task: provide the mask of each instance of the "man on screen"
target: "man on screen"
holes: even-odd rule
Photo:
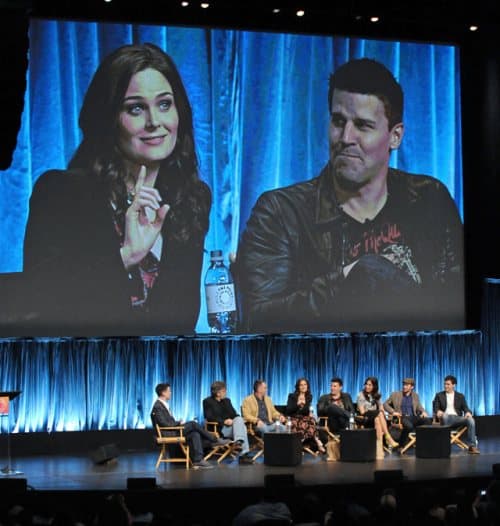
[[[243,331],[266,332],[448,328],[464,326],[462,224],[454,202],[443,184],[433,177],[409,174],[389,167],[390,152],[399,148],[404,134],[402,88],[385,66],[373,60],[365,58],[350,61],[339,68],[330,78],[328,104],[330,114],[329,139],[329,161],[318,176],[310,180],[262,194],[254,207],[241,240],[235,270],[241,295]]]

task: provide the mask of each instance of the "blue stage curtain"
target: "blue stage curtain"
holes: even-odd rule
[[[270,394],[276,404],[284,404],[298,377],[306,376],[310,381],[315,403],[320,395],[329,392],[330,377],[337,375],[344,379],[345,390],[356,396],[368,374],[378,376],[383,397],[400,388],[402,377],[413,376],[425,407],[430,411],[434,394],[442,389],[444,375],[453,374],[458,377],[458,389],[464,394],[476,415],[500,413],[498,350],[498,328],[482,347],[481,331],[414,333],[296,335],[217,338],[213,337],[175,338],[168,337],[116,339],[0,339],[0,388],[4,390],[22,389],[22,395],[12,404],[11,425],[14,432],[150,428],[149,412],[155,399],[154,386],[168,380],[173,388],[172,409],[176,418],[202,420],[202,399],[209,395],[211,382],[218,379],[227,381],[229,395],[238,411],[244,397],[251,393],[254,380],[261,377],[267,381]],[[7,419],[3,419],[2,432],[7,430]]]
[[[479,408],[489,414],[492,410],[498,413],[499,405],[498,401],[495,410],[491,400],[498,400],[500,396],[500,279],[489,278],[484,281],[482,297],[482,318],[481,323],[483,334],[483,350],[482,354],[484,363],[484,367],[480,372],[478,369],[478,377],[482,376],[485,388],[485,406]]]
[[[65,169],[81,139],[78,123],[78,114],[90,80],[103,57],[122,44],[153,42],[171,54],[185,83],[194,112],[195,134],[202,178],[209,184],[213,194],[213,205],[206,250],[221,248],[226,254],[237,249],[238,239],[256,200],[263,191],[305,180],[316,175],[328,159],[328,120],[327,92],[329,74],[348,59],[366,56],[386,63],[404,87],[406,107],[405,114],[406,129],[402,147],[392,158],[392,165],[411,172],[434,175],[446,185],[462,211],[462,185],[459,75],[458,49],[452,46],[381,41],[355,38],[262,33],[225,30],[44,20],[32,19],[30,29],[30,49],[24,112],[12,166],[0,176],[0,272],[15,272],[22,269],[22,249],[30,193],[35,180],[49,168]],[[203,301],[197,332],[207,332],[205,306]],[[204,263],[204,273],[208,265],[208,255]]]

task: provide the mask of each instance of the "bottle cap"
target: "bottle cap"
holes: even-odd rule
[[[210,256],[211,260],[219,261],[223,261],[222,250],[213,250],[211,251],[210,252]]]

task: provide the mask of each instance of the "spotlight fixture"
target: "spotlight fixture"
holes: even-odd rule
[[[478,26],[476,25],[471,25],[469,28],[470,31],[473,32],[477,31],[478,30]]]
[[[200,4],[201,8],[206,9],[211,5],[207,2],[203,2]]]
[[[275,8],[271,11],[275,14],[276,14],[280,13],[280,9],[279,8]]]
[[[305,11],[303,9],[299,9],[298,11],[297,9],[296,16],[301,17],[303,17],[305,15]]]
[[[104,0],[105,3],[109,3],[113,0]]]
[[[370,16],[370,21],[374,23],[378,22],[380,20],[378,16],[372,16],[371,18]]]
[[[187,1],[182,1],[181,4],[182,7],[187,7],[189,6],[189,2]]]

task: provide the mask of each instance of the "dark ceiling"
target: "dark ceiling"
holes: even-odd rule
[[[240,0],[205,0],[211,5],[204,9],[200,5],[202,0],[189,0],[188,7],[182,7],[181,0],[113,0],[109,2],[102,0],[0,0],[0,8],[21,9],[33,16],[62,18],[95,19],[114,21],[137,21],[166,24],[211,26],[327,34],[362,34],[367,36],[408,38],[417,40],[426,39],[441,41],[460,41],[464,38],[470,38],[469,25],[479,25],[479,32],[498,32],[500,27],[500,1],[490,0],[481,0],[474,2],[463,2],[448,0],[421,0],[417,1],[391,0],[382,1],[354,0],[337,1],[326,0],[256,0],[247,2]],[[306,12],[303,17],[296,17],[296,11],[302,8]],[[370,22],[371,16],[379,16],[379,21],[375,23]]]

